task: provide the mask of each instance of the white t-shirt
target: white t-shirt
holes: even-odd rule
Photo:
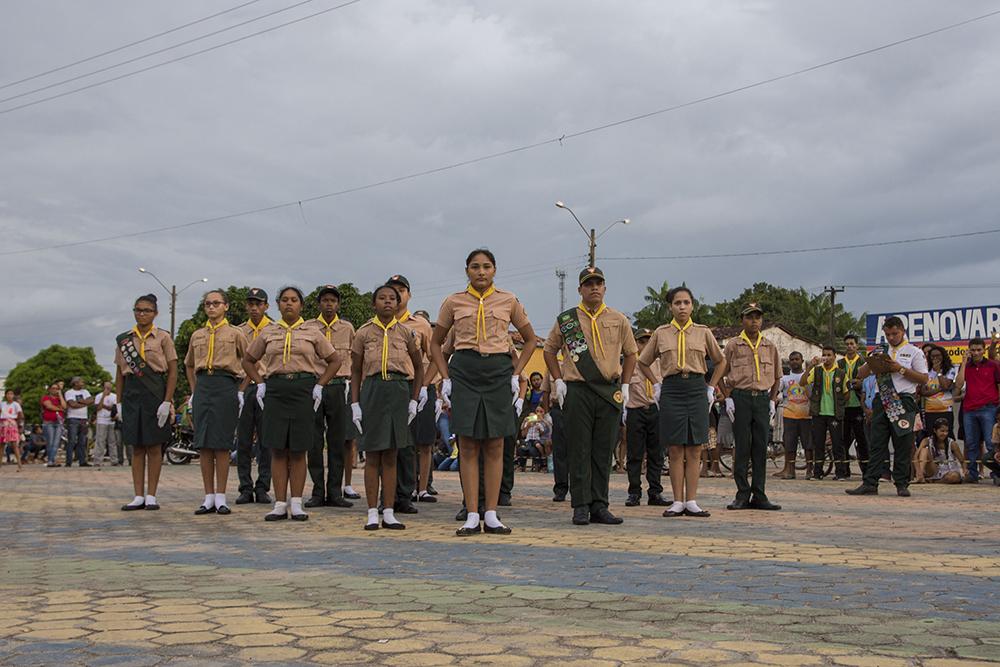
[[[94,402],[97,408],[96,415],[96,423],[108,425],[113,424],[110,409],[117,404],[117,397],[115,393],[104,395],[103,400],[99,403]]]
[[[8,419],[17,420],[23,413],[21,406],[16,401],[9,403],[5,401],[0,401],[0,419]]]
[[[88,399],[92,396],[88,390],[84,389],[70,389],[66,391],[64,396],[67,402],[74,400],[81,400]],[[78,408],[67,407],[66,416],[67,419],[75,418],[84,419],[88,419],[88,408],[86,407]]]
[[[926,359],[920,349],[909,343],[905,343],[896,349],[894,355],[891,347],[889,355],[904,368],[926,374],[928,370]],[[915,394],[918,384],[898,373],[893,373],[892,378],[896,391],[900,394]]]

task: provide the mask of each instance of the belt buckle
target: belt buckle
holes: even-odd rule
[[[690,375],[690,373],[686,371],[684,371],[680,373],[682,379],[688,379]]]
[[[488,355],[490,354],[480,352],[479,354],[481,358],[486,358],[491,355]]]
[[[207,369],[206,372],[209,375],[214,375],[215,372],[214,369]]]
[[[284,379],[288,380],[292,380],[295,379],[294,376],[294,374],[290,373],[284,375]]]

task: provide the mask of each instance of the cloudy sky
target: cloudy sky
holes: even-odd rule
[[[366,289],[400,271],[414,283],[414,305],[435,312],[445,294],[462,288],[464,254],[480,244],[496,251],[500,285],[519,294],[539,331],[547,331],[560,305],[555,268],[569,271],[567,302],[575,297],[573,276],[585,262],[586,238],[568,213],[552,205],[561,198],[598,231],[622,216],[633,220],[601,237],[597,256],[609,279],[608,304],[630,313],[641,307],[645,285],[686,282],[708,301],[731,298],[755,280],[817,289],[827,284],[991,285],[997,283],[999,235],[843,252],[696,260],[612,259],[803,248],[999,229],[1000,16],[744,92],[581,136],[573,133],[761,81],[993,11],[997,2],[894,1],[676,2],[365,0],[201,55],[40,104],[13,108],[334,7],[344,0],[316,0],[232,30],[64,85],[60,82],[291,6],[295,0],[257,0],[236,11],[55,73],[0,88],[0,260],[5,298],[0,314],[0,373],[50,343],[94,346],[101,363],[111,366],[114,334],[129,327],[132,298],[160,287],[136,268],[143,265],[178,287],[204,275],[212,285],[303,286],[350,281]],[[11,0],[0,23],[0,87],[234,7],[240,0],[157,2],[152,0]],[[854,312],[999,303],[994,287],[848,291],[840,297]],[[314,198],[545,141],[533,149],[396,183],[319,199]],[[127,239],[119,236],[302,200],[304,204]],[[193,311],[201,285],[180,296],[179,319]],[[21,251],[96,239],[111,240],[34,252]]]

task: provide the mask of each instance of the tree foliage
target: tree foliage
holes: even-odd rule
[[[40,412],[40,400],[50,384],[57,381],[64,381],[68,387],[71,377],[78,376],[83,378],[87,388],[94,394],[99,393],[103,387],[103,383],[111,379],[109,373],[97,362],[93,348],[71,347],[53,345],[42,350],[32,357],[16,365],[10,372],[5,383],[5,388],[10,389],[21,395],[25,418],[28,423],[39,423],[41,419]]]

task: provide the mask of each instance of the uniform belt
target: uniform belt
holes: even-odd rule
[[[203,369],[196,372],[196,375],[222,375],[227,376],[233,378],[238,377],[233,373],[227,370],[207,369]]]
[[[740,389],[733,389],[733,394],[738,393],[755,397],[768,395],[771,393],[767,390]]]
[[[467,353],[474,354],[478,356],[483,358],[487,358],[499,356],[510,356],[509,352],[488,353],[484,353],[474,349],[470,348],[465,348],[460,350],[456,350],[456,353]]]
[[[683,371],[675,374],[683,379],[687,379],[693,376],[698,377],[702,377],[705,375],[702,373],[687,371]],[[667,379],[667,377],[673,377],[671,376],[666,376],[662,379]]]
[[[348,377],[333,377],[327,384],[327,386],[334,385],[342,385],[346,383],[349,379]]]
[[[316,378],[316,374],[305,372],[300,372],[296,373],[274,373],[268,377],[288,380],[293,380],[305,378],[307,377]]]
[[[387,380],[393,381],[396,380],[408,380],[412,379],[405,374],[396,372],[389,371],[387,375]],[[381,379],[381,372],[371,374],[367,379],[375,378],[377,379]]]

